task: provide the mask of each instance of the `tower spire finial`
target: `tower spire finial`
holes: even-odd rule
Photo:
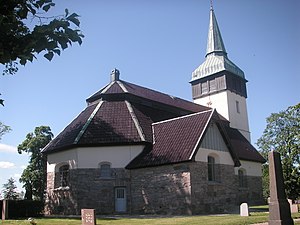
[[[210,0],[210,10],[213,10],[213,0]]]

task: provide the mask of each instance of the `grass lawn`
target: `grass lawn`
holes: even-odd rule
[[[210,225],[244,225],[263,222],[266,222],[268,218],[268,213],[251,213],[251,217],[241,217],[238,215],[231,215],[197,216],[189,216],[161,218],[109,218],[97,219],[97,225],[150,225],[148,224],[155,225],[197,225],[201,224]],[[43,218],[36,219],[37,225],[81,225],[81,219],[65,219]],[[2,224],[7,225],[29,225],[29,222],[26,220],[7,220],[2,222]],[[293,218],[300,218],[300,213],[293,214]],[[294,224],[296,225],[300,225],[300,221]]]

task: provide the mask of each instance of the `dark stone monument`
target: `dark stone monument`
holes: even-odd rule
[[[293,220],[291,216],[290,206],[287,200],[284,188],[284,184],[280,154],[277,152],[271,151],[273,152],[269,152],[268,159],[269,157],[269,169],[270,191],[269,214],[269,225],[294,225]]]
[[[82,225],[96,225],[96,222],[95,209],[81,209],[81,215],[82,221]]]

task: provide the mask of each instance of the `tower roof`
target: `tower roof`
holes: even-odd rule
[[[208,29],[207,47],[205,60],[192,74],[192,81],[223,71],[228,71],[244,79],[244,72],[230,60],[228,59],[227,54],[225,47],[217,21],[213,8],[211,6],[210,12],[209,31]]]
[[[217,53],[218,53],[221,55],[227,55],[225,47],[218,25],[214,12],[213,8],[211,6],[210,13],[210,17],[208,34],[207,43],[207,47],[206,56],[210,54]]]

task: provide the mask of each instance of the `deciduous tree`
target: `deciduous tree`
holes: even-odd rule
[[[75,13],[69,13],[68,9],[65,9],[64,15],[59,15],[53,16],[49,14],[50,9],[54,7],[55,3],[51,0],[2,0],[0,6],[0,59],[0,63],[6,66],[2,74],[13,74],[17,72],[18,64],[25,65],[28,61],[32,62],[36,57],[37,54],[43,52],[45,58],[47,58],[50,62],[55,54],[60,55],[62,50],[66,49],[73,43],[77,43],[81,44],[83,36],[80,30],[78,29],[80,24],[79,15]]]
[[[25,199],[32,199],[43,200],[44,196],[44,193],[46,185],[46,160],[45,156],[40,152],[51,140],[53,136],[50,127],[46,126],[41,126],[35,128],[34,132],[27,134],[26,139],[18,147],[18,151],[20,154],[23,152],[29,153],[30,155],[29,165],[25,168],[21,176],[20,182],[25,184],[23,186],[26,191],[25,195]]]
[[[288,107],[287,109],[282,111],[278,113],[272,113],[267,119],[267,125],[264,131],[262,136],[258,139],[257,144],[261,151],[261,152],[266,159],[269,151],[274,150],[281,154],[282,165],[285,184],[286,193],[289,198],[294,199],[300,197],[300,103],[296,105]]]

